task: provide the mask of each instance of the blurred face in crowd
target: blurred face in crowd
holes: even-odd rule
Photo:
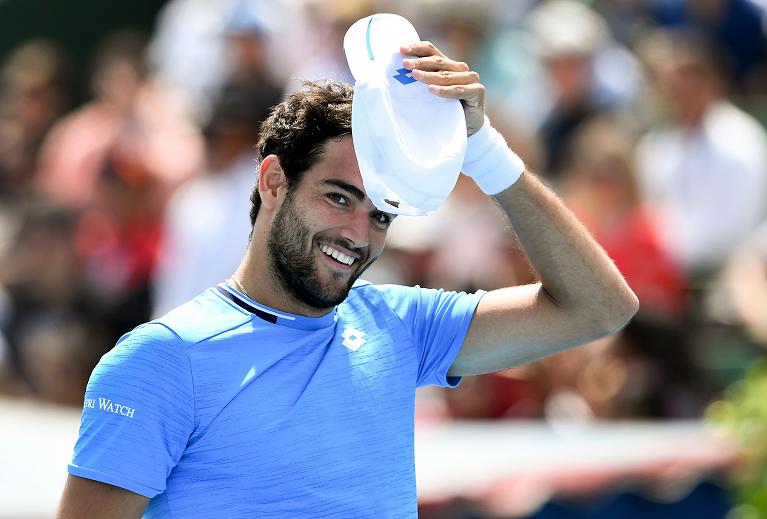
[[[394,216],[378,210],[366,196],[350,135],[328,141],[321,159],[303,174],[300,180],[289,189],[273,220],[268,239],[271,273],[281,286],[285,287],[296,299],[313,308],[328,308],[343,302],[355,281],[382,252],[387,231]]]
[[[548,58],[545,62],[549,76],[556,91],[558,102],[566,106],[580,103],[588,96],[591,73],[590,69],[591,63],[589,57],[578,55],[559,55]]]
[[[589,188],[594,198],[595,209],[605,211],[619,211],[632,208],[636,203],[630,168],[630,164],[620,155],[609,152],[595,157],[590,157],[583,165],[582,173],[589,184]]]
[[[659,71],[658,77],[660,91],[664,97],[669,111],[673,118],[683,125],[690,126],[697,126],[701,121],[710,105],[719,97],[720,87],[720,80],[713,66],[704,58],[682,50],[676,50],[668,61]]]
[[[127,60],[118,60],[109,64],[103,69],[98,72],[94,81],[94,87],[98,97],[102,100],[107,102],[121,111],[127,111],[131,109],[142,82],[142,75],[134,63]]]
[[[230,34],[228,40],[234,73],[236,75],[244,75],[256,73],[262,73],[268,68],[267,45],[268,41],[266,35],[256,31],[250,32],[241,32]]]

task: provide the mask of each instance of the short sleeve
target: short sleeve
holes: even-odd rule
[[[376,287],[381,293],[385,301],[398,316],[410,333],[417,350],[419,361],[417,387],[430,385],[456,387],[460,381],[460,377],[448,377],[447,373],[462,346],[476,308],[485,292],[481,291],[471,294],[459,292],[392,285],[381,285]]]
[[[102,358],[92,373],[86,390],[79,434],[68,471],[73,475],[117,486],[150,498],[165,491],[167,477],[180,458],[194,427],[194,403],[192,379],[188,357],[180,339],[162,324],[152,323],[142,326],[123,336],[114,348]]]

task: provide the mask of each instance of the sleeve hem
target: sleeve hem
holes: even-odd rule
[[[150,499],[163,492],[165,489],[158,489],[118,476],[87,468],[72,464],[68,464],[68,473],[75,476],[108,484],[139,494]]]
[[[473,303],[473,308],[470,314],[465,314],[462,320],[460,330],[461,331],[460,338],[457,337],[451,347],[447,357],[450,357],[450,363],[445,371],[437,374],[434,381],[422,385],[434,385],[451,389],[457,387],[460,383],[463,377],[461,376],[449,376],[447,373],[461,350],[470,326],[475,314],[481,300],[487,292],[483,290],[479,290],[474,293],[477,299]]]

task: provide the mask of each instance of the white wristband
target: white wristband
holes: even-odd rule
[[[482,127],[474,134],[468,138],[467,147],[462,170],[467,176],[471,177],[484,192],[490,195],[500,193],[515,183],[525,170],[525,165],[521,158],[509,148],[503,137],[491,124],[486,116]]]

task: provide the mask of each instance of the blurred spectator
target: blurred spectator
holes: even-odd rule
[[[1,322],[3,335],[7,340],[6,360],[7,364],[6,375],[16,382],[12,384],[18,389],[29,386],[29,380],[24,376],[22,344],[26,332],[47,321],[79,311],[83,311],[86,307],[81,284],[81,271],[74,245],[73,233],[75,216],[69,211],[37,201],[27,206],[20,206],[10,248],[1,257],[0,272],[2,276],[3,302]]]
[[[300,83],[294,79],[314,80],[327,78],[354,83],[354,79],[348,66],[343,48],[343,39],[348,28],[357,20],[375,12],[373,0],[308,0],[305,7],[306,26],[310,28],[308,34],[303,35],[304,40],[299,63],[291,73],[291,77],[287,87],[288,92],[300,88]],[[308,53],[305,49],[312,49]]]
[[[250,81],[243,84],[234,84],[226,88],[205,131],[208,147],[208,165],[204,176],[194,179],[180,188],[170,200],[165,216],[165,230],[160,264],[154,278],[153,315],[160,315],[190,299],[206,288],[224,280],[234,272],[246,247],[251,229],[249,217],[250,201],[247,195],[252,189],[257,179],[254,145],[257,141],[259,124],[266,116],[269,109],[279,98],[260,95],[250,89]]]
[[[566,150],[579,126],[604,110],[618,107],[630,101],[637,92],[639,77],[638,68],[631,54],[613,41],[606,23],[599,14],[580,3],[570,0],[552,0],[541,5],[532,12],[528,19],[546,75],[551,104],[540,128],[540,134],[546,154],[543,173],[556,183],[560,177]]]
[[[193,118],[198,120],[209,114],[211,106],[225,77],[227,64],[223,39],[223,29],[236,0],[223,0],[216,2],[210,2],[206,0],[174,0],[167,3],[160,12],[157,18],[156,27],[149,49],[149,62],[154,72],[159,79],[188,97],[189,109]]]
[[[657,2],[650,0],[594,0],[590,5],[603,16],[610,27],[612,34],[622,43],[630,46],[643,33],[650,27],[655,25],[651,11],[651,6]]]
[[[678,319],[657,315],[644,315],[634,320],[620,333],[547,358],[520,369],[521,377],[529,381],[533,388],[527,391],[540,397],[544,418],[556,422],[585,422],[597,419],[614,419],[661,418],[672,419],[699,417],[713,393],[711,383],[702,375],[690,353],[691,344],[689,334]]]
[[[83,213],[78,220],[75,237],[77,251],[83,270],[82,283],[90,301],[114,339],[150,318],[150,281],[158,259],[162,222],[161,218],[166,196],[156,179],[149,175],[134,149],[127,147],[113,147],[104,164],[99,185],[100,196],[97,203]]]
[[[175,193],[165,214],[165,232],[161,262],[154,277],[153,314],[160,315],[192,298],[204,289],[224,280],[235,271],[245,249],[250,231],[250,200],[242,194],[251,192],[256,179],[255,147],[260,123],[267,115],[270,108],[282,99],[282,88],[274,79],[268,58],[269,40],[264,28],[257,20],[236,11],[226,27],[228,50],[231,61],[231,67],[206,130],[208,162],[205,175],[186,184]]]
[[[181,107],[168,91],[146,77],[143,63],[144,37],[132,32],[119,32],[108,37],[98,49],[93,62],[92,82],[95,98],[75,112],[61,120],[52,130],[44,146],[37,178],[39,190],[43,196],[75,211],[73,239],[81,273],[78,280],[90,306],[98,315],[111,338],[115,339],[150,316],[150,278],[156,266],[161,235],[162,213],[167,199],[174,188],[197,171],[201,162],[202,148],[197,131],[183,119]]]
[[[687,419],[700,417],[706,405],[719,389],[717,382],[701,360],[699,338],[686,319],[645,313],[634,320],[620,333],[618,353],[627,363],[629,378],[623,393],[623,398],[614,402],[617,412],[623,415],[630,412],[635,416],[651,418]]]
[[[32,40],[21,45],[9,53],[0,69],[0,196],[11,197],[27,192],[36,164],[38,151],[48,130],[54,122],[69,106],[70,86],[69,63],[62,50],[53,43],[45,40]]]
[[[630,370],[627,364],[617,353],[620,336],[611,336],[550,357],[537,362],[527,367],[543,400],[543,417],[553,423],[586,422],[598,419],[617,418],[620,412],[626,414],[622,417],[636,416],[636,410],[626,408],[623,394],[629,386],[637,390],[637,384],[642,382],[645,372],[637,369]]]
[[[196,122],[208,119],[222,88],[234,70],[241,70],[237,56],[233,56],[231,41],[226,41],[234,34],[246,35],[250,33],[255,38],[270,39],[268,48],[260,41],[256,52],[264,54],[259,59],[274,61],[273,35],[284,31],[283,26],[289,19],[294,26],[294,7],[281,1],[243,0],[221,0],[214,2],[206,0],[172,0],[166,5],[158,16],[157,27],[149,48],[149,58],[153,73],[164,83],[176,90],[176,95],[185,97],[189,114]],[[290,67],[293,59],[279,54],[281,67]],[[242,47],[246,47],[248,43],[244,38]],[[290,38],[290,44],[295,44],[295,38]]]
[[[767,36],[764,22],[767,12],[764,2],[748,0],[675,0],[662,2],[650,2],[650,12],[661,25],[671,28],[690,28],[704,33],[716,43],[731,73],[728,77],[739,91],[745,90],[760,95],[767,86]]]
[[[478,420],[497,419],[526,419],[541,418],[543,414],[543,397],[535,381],[526,376],[526,370],[512,369],[506,371],[464,378],[460,386],[452,390],[443,390],[447,415],[454,419]]]
[[[251,148],[255,146],[258,126],[266,116],[270,108],[281,100],[284,88],[276,79],[268,56],[271,44],[268,30],[259,19],[242,15],[236,10],[226,27],[226,40],[228,55],[230,59],[230,68],[219,97],[217,110],[213,115],[212,131],[219,131],[214,128],[217,124],[237,123],[242,130],[247,125],[249,130],[239,132],[241,137],[254,138],[250,143]],[[234,114],[235,107],[239,104],[244,113],[238,116]],[[244,122],[246,117],[252,118],[249,125]]]
[[[106,160],[113,149],[130,147],[148,174],[169,189],[189,177],[199,166],[201,155],[200,143],[194,130],[183,118],[178,104],[158,84],[148,80],[144,69],[143,58],[145,40],[142,35],[132,32],[119,32],[109,36],[97,50],[92,66],[92,84],[94,99],[58,122],[51,131],[43,147],[36,179],[43,196],[75,208],[83,208],[99,203],[99,185]]]
[[[78,307],[81,300],[81,271],[75,248],[74,231],[76,216],[73,212],[39,200],[22,208],[12,245],[2,259],[2,280],[4,288],[10,293],[12,302],[11,312],[12,318],[5,322],[12,330],[14,325],[25,319],[26,314],[42,310],[66,311]]]
[[[482,59],[482,48],[488,36],[494,28],[493,17],[496,13],[494,2],[489,2],[478,0],[443,0],[439,2],[427,2],[415,9],[411,20],[423,40],[433,41],[442,51],[446,55],[455,60],[473,64],[473,69]]]
[[[563,195],[569,206],[605,249],[641,301],[642,311],[680,317],[685,309],[686,282],[680,267],[670,258],[658,236],[653,213],[640,200],[634,165],[633,139],[617,117],[604,116],[583,125],[574,137],[562,181]]]
[[[118,33],[111,36],[100,45],[92,63],[91,82],[94,99],[57,123],[46,140],[41,156],[37,182],[45,196],[73,207],[85,207],[94,200],[100,175],[106,155],[117,139],[124,124],[130,118],[139,89],[144,78],[143,54],[144,38],[135,33]]]
[[[111,346],[106,334],[94,323],[72,316],[51,316],[47,318],[39,319],[25,327],[19,337],[20,365],[30,394],[39,400],[57,404],[77,406],[82,404],[83,396],[92,368]]]
[[[730,252],[747,237],[764,213],[767,189],[767,142],[764,131],[754,119],[725,99],[723,71],[715,59],[716,50],[702,37],[688,33],[652,35],[643,46],[643,54],[649,66],[656,90],[667,118],[645,136],[639,145],[638,160],[642,193],[660,216],[659,230],[664,244],[676,260],[689,272],[704,272],[721,265]]]

